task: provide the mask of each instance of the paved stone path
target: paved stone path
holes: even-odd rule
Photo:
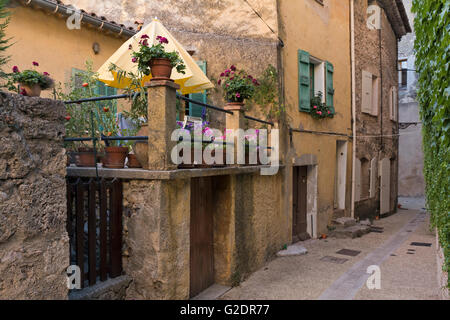
[[[376,221],[375,225],[383,229],[383,233],[369,233],[361,238],[345,239],[309,240],[301,243],[308,251],[307,255],[276,258],[254,273],[245,281],[225,294],[219,299],[276,299],[299,300],[334,299],[362,299],[367,300],[390,299],[438,299],[438,291],[435,236],[429,227],[429,215],[422,210],[423,205],[405,206],[392,216]],[[378,265],[381,272],[381,289],[369,289],[365,284],[370,274],[366,273],[369,265]],[[362,252],[354,257],[336,253],[342,249],[358,250]],[[431,243],[429,247],[411,245],[412,242]]]

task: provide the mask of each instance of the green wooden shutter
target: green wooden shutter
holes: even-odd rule
[[[333,78],[334,70],[333,66],[330,62],[326,62],[326,102],[327,106],[331,108],[333,113],[335,112],[334,107],[334,91]]]
[[[311,107],[310,96],[310,54],[307,52],[302,50],[298,50],[298,68],[299,104],[299,111],[309,112]]]
[[[203,107],[195,104],[193,103],[189,103],[189,115],[193,117],[201,117],[202,113]],[[206,90],[200,93],[194,93],[189,95],[189,98],[193,100],[201,102],[206,104],[207,102],[207,97]],[[206,61],[197,61],[198,66],[200,67],[205,74],[206,76],[206,69],[207,65]]]

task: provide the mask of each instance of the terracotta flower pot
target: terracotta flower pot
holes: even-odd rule
[[[27,96],[34,97],[39,97],[41,93],[42,89],[41,88],[38,84],[33,84],[35,85],[30,86],[26,84],[20,83],[20,87],[26,91]]]
[[[144,169],[148,169],[148,142],[146,141],[136,141],[136,142],[133,146],[133,150],[136,157],[138,161]],[[148,131],[148,124],[142,124],[141,129],[138,131],[137,136],[148,136],[149,132]]]
[[[116,168],[114,169],[124,168],[125,160],[127,156],[128,152],[128,147],[105,147],[105,150],[106,154],[103,160],[103,166],[107,168]]]
[[[152,59],[150,62],[150,67],[152,75],[152,79],[150,80],[170,80],[171,73],[173,68],[171,63],[169,59]]]
[[[240,101],[242,102],[227,102],[227,103],[224,108],[226,110],[231,110],[229,111],[236,110],[240,110],[244,108],[244,101]]]
[[[78,157],[76,157],[76,165],[79,167],[94,167],[96,163],[94,155],[94,151],[93,148],[80,147],[79,149],[78,147]]]
[[[128,154],[127,159],[128,157],[128,162],[127,166],[130,168],[142,168],[142,167],[135,154]]]

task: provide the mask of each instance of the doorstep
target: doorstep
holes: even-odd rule
[[[215,300],[219,298],[231,289],[231,287],[220,285],[218,284],[214,284],[196,296],[190,299],[193,300]]]

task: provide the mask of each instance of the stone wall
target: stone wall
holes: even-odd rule
[[[389,91],[393,86],[398,87],[397,57],[397,40],[396,35],[389,21],[385,11],[381,9],[381,30],[370,30],[367,26],[367,1],[355,1],[355,8],[355,92],[357,144],[356,149],[356,158],[361,159],[366,158],[369,162],[376,157],[378,162],[385,158],[391,159],[391,179],[390,184],[391,198],[390,209],[394,212],[397,204],[398,184],[398,137],[394,135],[398,133],[398,124],[390,119]],[[378,77],[381,88],[378,98],[380,102],[377,116],[372,115],[362,112],[362,70],[369,72]],[[379,207],[380,191],[380,180],[378,171],[375,186],[375,197],[360,200],[362,203],[356,203],[355,215],[364,218],[368,216],[374,216]],[[361,178],[364,173],[368,176],[369,172],[363,172]]]
[[[66,229],[66,185],[65,180],[66,158],[63,146],[65,106],[60,102],[47,99],[25,97],[0,92],[0,267],[0,299],[66,299],[68,294],[65,271],[69,264],[69,244]]]

